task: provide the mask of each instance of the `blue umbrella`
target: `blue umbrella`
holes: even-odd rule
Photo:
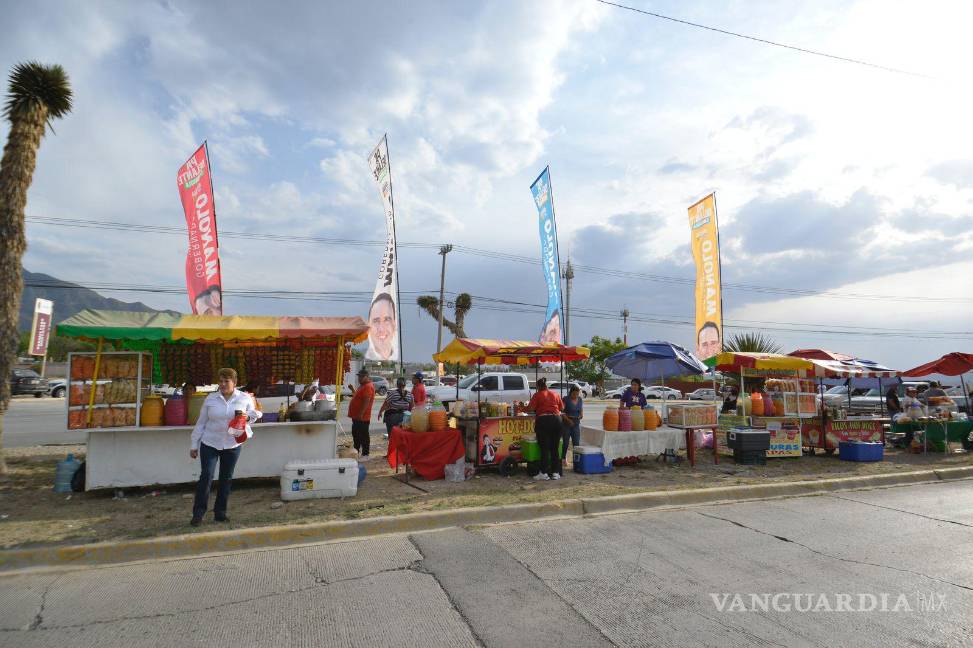
[[[606,359],[606,364],[615,374],[630,378],[637,378],[646,383],[659,378],[664,381],[665,376],[697,375],[706,373],[710,370],[695,355],[678,345],[662,341],[654,341],[641,343],[618,352]]]

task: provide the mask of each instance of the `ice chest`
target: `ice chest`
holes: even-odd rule
[[[601,449],[597,447],[580,445],[573,449],[573,460],[574,472],[582,474],[597,474],[610,472],[612,468],[611,464],[605,466],[605,459]]]
[[[287,501],[294,500],[353,496],[357,495],[359,464],[355,459],[327,459],[309,461],[305,460],[288,462],[284,467],[281,477],[281,499]]]
[[[727,434],[727,444],[729,448],[739,451],[765,451],[769,449],[770,433],[766,430],[745,429],[733,428]]]
[[[839,459],[847,461],[865,462],[880,461],[884,458],[884,444],[875,442],[839,442]]]

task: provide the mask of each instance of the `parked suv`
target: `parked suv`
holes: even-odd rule
[[[38,398],[47,393],[49,388],[48,381],[31,369],[12,369],[10,379],[10,387],[12,395],[31,394]]]
[[[471,375],[461,380],[457,386],[453,387],[446,386],[427,389],[427,395],[431,401],[441,401],[447,408],[453,401],[459,400],[472,401],[476,400],[498,402],[526,401],[532,396],[526,374],[496,372],[494,373],[485,373],[481,376]]]

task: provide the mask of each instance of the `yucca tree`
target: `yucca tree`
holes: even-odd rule
[[[442,324],[457,337],[466,337],[464,325],[466,315],[472,307],[472,297],[466,293],[460,293],[455,300],[455,321],[451,321],[443,317]],[[417,298],[417,305],[424,309],[432,318],[438,321],[440,316],[440,306],[438,297],[428,296],[421,296]]]
[[[748,333],[735,334],[724,341],[724,350],[732,352],[782,353],[782,347],[772,339],[759,332],[746,332]]]
[[[71,111],[72,93],[66,71],[59,65],[45,65],[35,62],[16,64],[10,75],[8,93],[2,116],[10,122],[10,128],[0,164],[0,474],[7,473],[2,444],[2,421],[10,400],[9,376],[15,357],[18,339],[17,325],[23,287],[22,258],[26,249],[25,212],[27,197],[36,164],[37,151],[48,126]]]

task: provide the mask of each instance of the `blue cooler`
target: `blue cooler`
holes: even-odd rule
[[[876,442],[865,442],[856,441],[852,442],[839,442],[839,458],[846,461],[867,462],[881,461],[884,456],[884,444]]]
[[[604,456],[600,448],[592,446],[586,446],[583,445],[573,448],[573,462],[574,472],[581,474],[596,474],[607,473],[611,471],[612,467],[610,463],[606,467]]]

